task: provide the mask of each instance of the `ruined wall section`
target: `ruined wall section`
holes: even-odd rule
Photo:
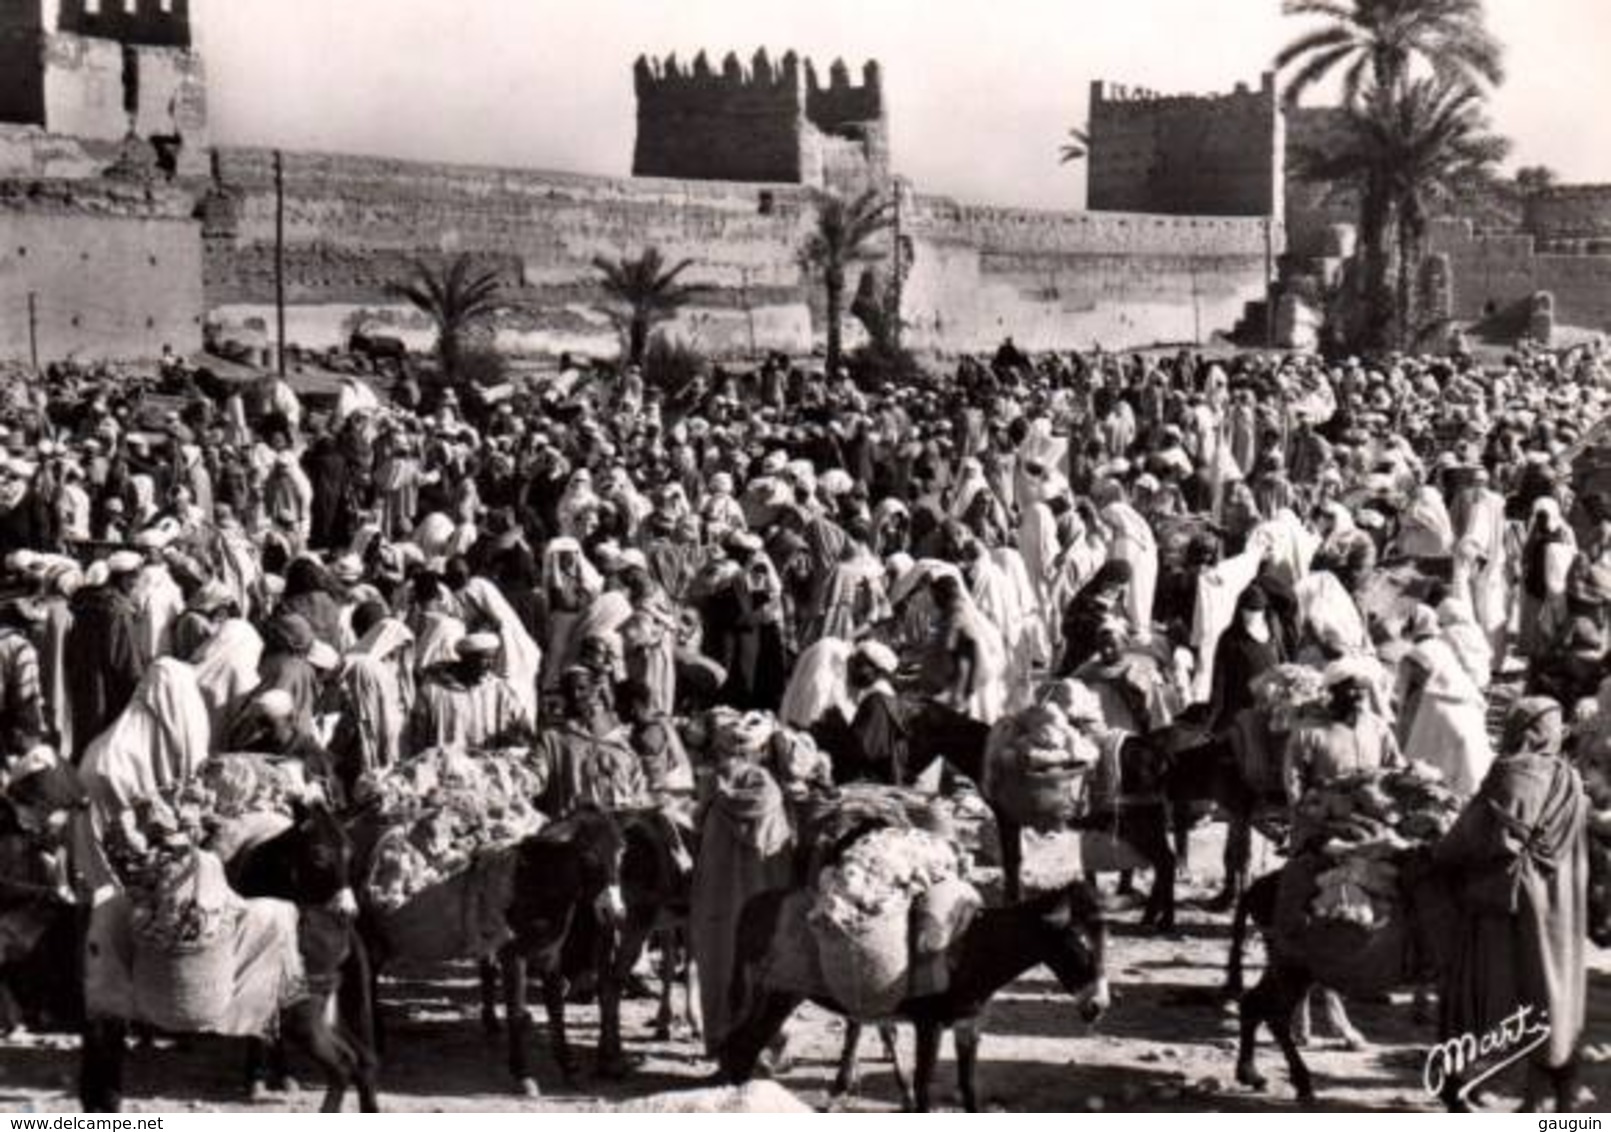
[[[1099,81],[1092,84],[1089,115],[1088,206],[1091,210],[1210,216],[1281,216],[1284,206],[1285,127],[1277,96],[1274,74],[1265,74],[1257,91],[1240,83],[1233,93],[1205,97],[1169,95]]]
[[[1554,295],[1555,320],[1559,325],[1611,331],[1611,254],[1586,252],[1570,253],[1541,251],[1533,235],[1478,235],[1470,221],[1441,221],[1434,224],[1429,242],[1429,253],[1448,256],[1452,277],[1451,316],[1460,321],[1477,321],[1503,313],[1529,301],[1539,291]]]
[[[22,361],[29,359],[29,298],[32,294],[40,359],[46,363],[71,357],[87,359],[147,359],[159,357],[164,344],[184,354],[200,350],[204,309],[200,225],[191,218],[189,197],[154,196],[142,189],[74,182],[32,184],[24,191],[0,185],[0,359]]]
[[[503,169],[437,165],[311,153],[287,153],[286,160],[288,294],[293,305],[292,338],[306,345],[324,345],[339,338],[343,321],[372,310],[408,329],[411,317],[386,294],[386,284],[405,276],[413,259],[470,252],[505,270],[513,306],[499,334],[510,350],[536,353],[571,348],[602,355],[613,353],[617,335],[607,318],[593,258],[635,256],[654,245],[670,260],[694,259],[685,279],[711,288],[682,313],[678,331],[719,353],[747,350],[752,315],[761,347],[809,350],[812,332],[807,290],[796,257],[809,219],[808,193],[799,186],[611,178]],[[230,317],[261,314],[273,296],[274,207],[271,151],[225,148],[217,154],[222,193],[213,193],[206,262],[209,305]]]

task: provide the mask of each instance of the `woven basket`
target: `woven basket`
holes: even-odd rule
[[[909,905],[905,900],[891,901],[887,907],[852,930],[820,916],[812,918],[811,925],[823,980],[830,994],[851,1018],[874,1019],[890,1017],[906,996],[909,970]]]

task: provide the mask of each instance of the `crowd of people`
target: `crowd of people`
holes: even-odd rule
[[[816,737],[836,780],[912,784],[927,768],[907,721],[926,704],[990,725],[1033,702],[1043,681],[1075,680],[1092,690],[1107,728],[1144,737],[1191,718],[1211,737],[1236,731],[1260,675],[1283,663],[1310,666],[1330,692],[1334,719],[1290,747],[1278,777],[1294,802],[1318,781],[1360,769],[1421,761],[1479,811],[1441,851],[1469,882],[1469,953],[1444,996],[1449,1030],[1483,1032],[1525,1000],[1546,1003],[1557,1037],[1535,1056],[1554,1069],[1569,1062],[1583,1027],[1586,843],[1611,633],[1611,499],[1574,489],[1573,462],[1611,406],[1611,377],[1597,351],[1527,352],[1487,367],[1468,357],[1025,355],[1007,342],[998,352],[898,386],[775,356],[751,372],[711,370],[688,389],[659,391],[634,370],[577,372],[496,402],[461,406],[452,387],[383,396],[358,377],[317,410],[280,377],[250,387],[193,389],[153,428],[118,384],[58,374],[50,397],[12,405],[0,437],[0,544],[8,596],[0,608],[0,742],[9,822],[34,838],[51,836],[50,796],[37,785],[69,770],[88,794],[92,837],[139,827],[214,755],[247,750],[284,760],[340,809],[361,805],[375,778],[429,750],[527,749],[547,813],[677,802],[763,852],[788,834],[736,814],[748,768],[711,765],[688,739],[687,721],[712,707],[769,712]],[[59,885],[82,903],[116,880],[92,846],[77,845]],[[755,867],[721,888],[725,902],[785,876]],[[1229,879],[1246,866],[1246,830],[1228,848]]]

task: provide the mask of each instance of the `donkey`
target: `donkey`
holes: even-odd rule
[[[385,930],[384,921],[367,907],[360,917],[376,984],[387,961],[444,961],[454,958],[478,959],[482,1024],[489,1035],[499,1031],[498,1004],[500,993],[507,1013],[507,1063],[518,1092],[531,1097],[541,1095],[527,1049],[531,1021],[526,1003],[528,973],[534,968],[541,979],[551,1046],[563,1078],[569,1083],[580,1068],[569,1043],[564,1010],[570,981],[596,976],[601,1019],[598,1070],[605,1076],[623,1075],[628,1068],[622,1051],[619,1019],[621,935],[629,913],[622,892],[622,873],[627,844],[617,817],[594,807],[584,807],[513,846],[513,879],[499,913],[511,939],[493,955],[448,954],[436,949],[410,951],[410,940]],[[370,856],[383,828],[369,812],[353,822],[361,858]]]
[[[541,1094],[528,1057],[527,1041],[530,1018],[526,1006],[527,974],[533,966],[539,975],[549,1026],[549,1041],[564,1080],[573,1082],[580,1067],[569,1043],[565,1012],[568,981],[587,974],[596,975],[600,1020],[597,1072],[606,1077],[623,1077],[629,1069],[621,1044],[620,1017],[621,980],[619,966],[622,932],[628,913],[622,891],[622,866],[627,846],[618,820],[608,812],[588,806],[552,824],[519,845],[512,900],[505,914],[514,939],[500,950],[497,974],[501,976],[508,1027],[508,1066],[520,1092],[532,1098]],[[484,1019],[495,1019],[493,965],[483,960],[481,971]]]
[[[1316,985],[1362,997],[1381,994],[1400,987],[1424,987],[1428,975],[1445,968],[1459,935],[1457,913],[1448,878],[1426,861],[1411,857],[1401,867],[1401,902],[1406,948],[1348,946],[1352,937],[1339,937],[1334,929],[1314,929],[1307,932],[1282,932],[1289,911],[1279,875],[1262,879],[1249,890],[1259,890],[1265,899],[1274,891],[1273,928],[1267,940],[1268,962],[1259,982],[1241,997],[1239,1008],[1239,1041],[1236,1078],[1241,1085],[1260,1091],[1269,1083],[1255,1065],[1259,1027],[1267,1026],[1284,1056],[1297,1100],[1306,1104],[1315,1098],[1313,1078],[1300,1052],[1293,1026],[1301,1005]],[[1571,1070],[1558,1075],[1555,1088],[1570,1103]],[[1451,1079],[1442,1099],[1452,1109],[1463,1103],[1454,1092],[1459,1084]],[[1282,871],[1310,867],[1302,859],[1292,859]]]
[[[627,917],[620,945],[618,977],[625,981],[647,942],[657,938],[660,950],[660,1002],[653,1026],[653,1037],[662,1041],[671,1039],[677,1018],[673,997],[680,960],[684,1001],[683,1017],[697,1038],[699,1026],[694,1001],[696,992],[693,965],[687,950],[686,931],[691,907],[693,834],[659,808],[620,813],[625,847],[622,866],[622,888]]]
[[[1164,744],[1167,732],[1150,740],[1128,739],[1120,749],[1120,797],[1111,811],[1082,818],[1073,823],[1073,828],[1110,833],[1136,851],[1153,869],[1155,879],[1143,913],[1143,925],[1170,932],[1175,926],[1176,851],[1171,841],[1167,784],[1174,763]],[[950,769],[978,783],[983,783],[984,758],[991,727],[941,705],[929,703],[913,710],[907,718],[907,742],[911,765],[921,766],[933,758],[943,759]],[[1001,849],[1004,889],[1008,901],[1016,901],[1022,896],[1023,828],[992,802]]]
[[[982,910],[955,943],[948,957],[950,976],[945,992],[909,998],[896,1007],[894,1018],[914,1024],[918,1041],[911,1102],[916,1111],[930,1111],[933,1076],[943,1030],[952,1029],[956,1046],[959,1086],[966,1110],[978,1111],[976,1081],[980,1014],[996,993],[1031,968],[1045,963],[1075,1000],[1082,1019],[1095,1023],[1111,1001],[1104,971],[1106,928],[1094,890],[1083,881],[1013,906]],[[773,946],[786,891],[760,894],[746,904],[740,920],[738,961],[734,970],[733,1000],[747,1006],[719,1053],[720,1073],[730,1084],[750,1081],[759,1058],[803,1000],[799,994],[778,991],[759,983],[757,976]],[[813,997],[820,1006],[845,1016],[845,1007],[828,997]]]
[[[358,905],[348,878],[354,873],[354,849],[341,824],[321,806],[307,812],[310,821],[322,824],[317,838],[310,840],[299,833],[297,826],[256,846],[244,848],[225,864],[233,888],[247,898],[272,897],[300,904],[299,943],[310,990],[325,1003],[334,994],[338,1005],[335,1035],[363,1071],[358,1080],[362,1105],[365,1079],[372,1094],[378,1070],[371,975],[367,949],[357,926]],[[264,1085],[281,1088],[287,1080],[284,1042],[250,1041],[246,1078],[255,1099]]]
[[[328,1085],[321,1110],[339,1112],[348,1086],[356,1086],[363,1112],[378,1111],[376,1061],[364,1037],[367,1028],[361,998],[369,989],[360,964],[353,966],[348,934],[320,926],[320,913],[354,909],[351,887],[352,848],[339,821],[322,805],[296,809],[291,828],[253,853],[262,863],[251,867],[250,888],[299,905],[298,943],[308,964],[309,993],[280,1012],[282,1035],[305,1048],[323,1072]],[[79,1091],[86,1112],[119,1112],[123,1096],[123,1068],[128,1020],[90,1016],[84,1024]],[[332,1022],[329,1008],[333,996],[339,1008],[340,1022]]]

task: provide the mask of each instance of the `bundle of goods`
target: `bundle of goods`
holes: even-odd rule
[[[210,948],[231,931],[243,903],[228,885],[218,857],[178,840],[148,850],[141,868],[128,870],[128,894],[131,906],[131,924],[135,939],[143,949],[171,954],[202,952]]]
[[[942,962],[945,950],[983,903],[965,876],[966,864],[956,847],[944,838],[916,828],[882,828],[860,837],[834,864],[822,870],[808,917],[824,984],[836,1002],[857,1018],[887,1017],[909,994],[933,991],[933,974],[913,970],[914,953],[920,962]]]
[[[735,757],[758,763],[765,761],[768,745],[779,727],[778,721],[770,712],[760,711],[741,712],[733,708],[719,707],[706,712],[703,719],[704,741],[698,745],[709,752],[712,761],[719,762]]]
[[[774,714],[764,711],[741,712],[727,707],[717,707],[690,719],[684,726],[682,737],[691,755],[708,768],[736,758],[765,767],[787,793],[797,795],[811,788],[831,784],[831,761],[808,733],[782,725]]]
[[[1327,698],[1322,674],[1317,668],[1296,664],[1279,664],[1268,669],[1255,678],[1250,688],[1258,708],[1267,715],[1271,731],[1279,734],[1288,733],[1300,725],[1323,717]]]
[[[379,840],[364,892],[371,905],[384,912],[396,911],[429,887],[467,869],[479,854],[518,842],[541,828],[545,820],[532,803],[544,786],[540,777],[525,761],[523,751],[486,751],[470,754],[438,748],[391,768],[368,783],[370,794],[389,830]]]
[[[1399,889],[1397,862],[1409,848],[1435,840],[1452,826],[1462,806],[1459,797],[1442,784],[1440,772],[1419,762],[1404,769],[1342,779],[1307,794],[1298,807],[1296,837],[1300,847],[1318,854],[1317,894],[1308,906],[1316,920],[1373,928],[1390,920]]]
[[[138,831],[119,825],[108,841],[108,852],[125,884],[124,893],[96,906],[90,923],[85,976],[86,1002],[93,1013],[141,1021],[170,1031],[257,1035],[267,1031],[280,1009],[305,991],[297,935],[296,907],[278,900],[245,900],[232,891],[219,856],[197,847],[197,831],[181,829],[166,807],[153,807]]]
[[[768,742],[765,764],[786,792],[797,795],[813,789],[832,786],[832,762],[808,732],[779,726]]]
[[[1416,762],[1403,769],[1340,778],[1309,792],[1297,807],[1295,836],[1299,850],[1315,850],[1327,857],[1338,858],[1368,851],[1389,855],[1438,838],[1451,827],[1461,808],[1460,798],[1442,783],[1442,773],[1427,764]]]
[[[266,756],[254,754],[222,754],[211,759],[181,788],[177,803],[182,810],[192,806],[220,821],[236,819],[255,813],[291,814],[293,802],[301,795],[300,767],[275,762]]]
[[[294,802],[307,795],[308,786],[302,779],[300,764],[279,762],[259,754],[227,754],[214,757],[183,785],[174,800],[182,825],[202,832],[198,840],[228,865],[244,850],[266,842],[291,827]]]
[[[1079,814],[1085,777],[1100,761],[1100,748],[1092,736],[1075,725],[1058,702],[1050,699],[1003,718],[992,727],[986,743],[983,793],[1012,819],[1028,829],[1058,829]]]
[[[801,843],[814,844],[825,829],[836,841],[839,834],[857,827],[883,826],[921,829],[951,842],[963,859],[973,865],[991,866],[999,864],[999,838],[989,805],[973,790],[961,790],[944,796],[919,788],[867,783],[849,783],[817,796],[810,802],[797,808]],[[813,867],[807,875],[816,875]]]
[[[1276,902],[1272,946],[1301,960],[1322,984],[1346,994],[1374,994],[1411,976],[1419,958],[1417,945],[1448,935],[1453,906],[1442,888],[1416,881],[1414,848],[1435,838],[1452,825],[1460,810],[1460,800],[1442,784],[1436,770],[1417,764],[1406,769],[1339,780],[1304,797],[1295,816],[1294,842],[1299,850],[1283,867]]]
[[[1283,780],[1286,746],[1291,732],[1324,718],[1325,693],[1320,671],[1306,665],[1284,664],[1272,667],[1254,679],[1251,688],[1254,706],[1233,719],[1227,735],[1241,778],[1260,800],[1279,799],[1279,813],[1255,812],[1255,822],[1265,836],[1281,844],[1286,839],[1287,812]]]

